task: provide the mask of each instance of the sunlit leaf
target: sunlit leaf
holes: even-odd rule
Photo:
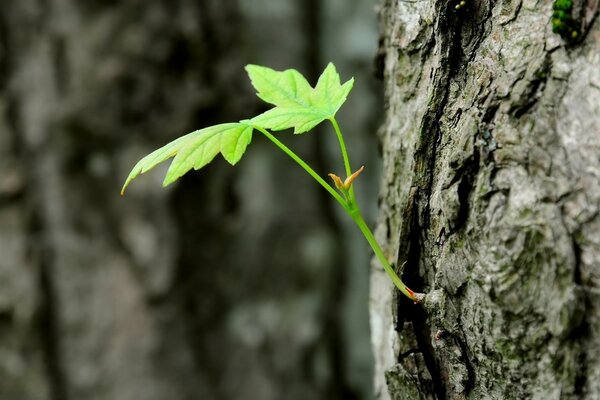
[[[239,123],[228,123],[205,128],[191,133],[181,137],[156,150],[140,160],[134,167],[127,178],[121,191],[122,195],[132,180],[170,158],[174,157],[163,182],[163,186],[170,184],[192,169],[198,170],[212,161],[217,154],[221,153],[228,162],[233,165],[240,160],[251,140],[253,128],[249,124]]]
[[[295,133],[305,133],[326,119],[333,118],[346,99],[353,85],[353,78],[341,85],[339,75],[334,65],[330,62],[319,79],[315,88],[311,87],[298,71],[294,70],[276,71],[268,68],[251,65],[246,67],[253,85],[257,90],[257,95],[263,100],[276,106],[276,107],[252,119],[251,123],[266,129],[281,130],[293,128]]]
[[[291,69],[283,71],[278,71],[265,67],[254,65],[247,65],[246,69],[259,98],[266,102],[276,106],[287,107],[292,107],[296,106],[307,107],[311,105],[311,98],[313,89],[306,80],[297,70]]]

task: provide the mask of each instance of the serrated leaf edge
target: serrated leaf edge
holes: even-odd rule
[[[236,123],[228,123],[215,125],[197,130],[180,137],[155,150],[137,162],[129,174],[121,190],[121,195],[124,195],[126,189],[135,178],[151,170],[163,162],[178,155],[181,150],[186,146],[186,142],[190,140],[193,136],[198,135],[216,128],[223,128],[223,130],[215,133],[197,145],[200,146],[213,137],[219,134],[223,135],[228,130],[238,127],[243,127],[235,144],[233,157],[226,156],[222,151],[221,142],[218,146],[218,150],[215,154],[221,153],[224,159],[232,165],[235,165],[242,157],[247,147],[251,142],[253,126],[245,121],[241,121]],[[173,162],[170,166],[163,181],[163,186],[169,185],[191,169],[199,169],[206,165],[214,159],[214,155],[210,160],[200,165],[194,163],[189,169],[178,175],[172,170]],[[248,136],[247,143],[240,145],[240,136]],[[190,157],[197,149],[192,149],[186,158]],[[221,136],[220,141],[224,140]]]

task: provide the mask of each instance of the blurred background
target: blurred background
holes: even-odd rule
[[[367,301],[370,253],[366,243],[330,198],[302,170],[258,133],[236,169],[220,158],[200,172],[191,173],[165,190],[160,187],[167,164],[135,180],[124,198],[118,194],[125,177],[140,157],[173,139],[200,127],[247,118],[267,109],[255,95],[243,68],[248,62],[278,69],[296,68],[314,82],[329,60],[335,63],[344,81],[355,76],[355,87],[339,116],[354,167],[367,166],[357,185],[359,200],[371,224],[376,214],[379,162],[376,136],[381,110],[379,84],[372,75],[378,38],[374,0],[121,0],[0,0],[0,400],[371,399],[372,367]],[[322,173],[344,174],[337,143],[330,127],[325,125],[317,132],[296,136],[287,131],[278,135]]]

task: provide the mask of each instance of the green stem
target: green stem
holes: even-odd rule
[[[364,220],[360,212],[350,213],[349,214],[355,222],[372,248],[376,256],[382,265],[387,274],[398,289],[405,295],[412,300],[417,301],[419,300],[415,293],[404,284],[388,261],[373,234]]]
[[[361,213],[355,198],[353,184],[349,190],[348,208],[346,211],[356,224],[371,247],[387,274],[398,289],[406,296],[415,301],[422,301],[423,294],[417,294],[407,287],[398,276],[393,268],[388,261],[373,234],[364,220]],[[352,172],[348,155],[344,139],[338,123],[334,117],[329,119],[333,126],[337,136],[339,143],[347,176],[350,176]]]
[[[332,187],[325,181],[303,160],[295,153],[291,149],[286,146],[273,135],[266,130],[258,126],[253,126],[253,128],[259,131],[263,134],[285,153],[290,157],[297,163],[312,177],[334,197],[342,206],[346,212],[349,212],[348,204],[333,187]]]
[[[350,164],[349,158],[347,152],[344,139],[339,126],[334,116],[329,119],[334,129],[339,142],[346,174],[348,176],[352,175],[352,170]]]
[[[286,146],[273,135],[265,129],[255,125],[254,128],[263,134],[297,163],[313,178],[334,197],[356,224],[369,244],[388,275],[397,288],[405,295],[409,298],[415,301],[422,301],[423,295],[414,292],[406,286],[398,276],[388,261],[373,234],[362,217],[361,213],[354,196],[353,187],[351,186],[348,192],[349,196],[345,199],[330,185],[326,182],[303,160],[299,156]],[[340,145],[347,175],[351,175],[350,164],[342,134],[335,118],[329,119],[333,125],[337,135]]]
[[[351,175],[352,171],[347,151],[344,139],[338,123],[334,116],[329,119],[335,131],[339,143],[345,169],[347,177]],[[351,204],[357,207],[357,203],[355,198],[353,186],[351,186],[349,191]]]

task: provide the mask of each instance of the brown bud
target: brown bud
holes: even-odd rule
[[[328,175],[333,181],[335,185],[339,190],[343,190],[344,188],[344,184],[339,176],[336,175],[332,173],[329,173]]]
[[[347,178],[346,179],[343,184],[343,187],[347,190],[350,188],[353,182],[360,174],[364,169],[364,166],[361,166],[359,169]]]

